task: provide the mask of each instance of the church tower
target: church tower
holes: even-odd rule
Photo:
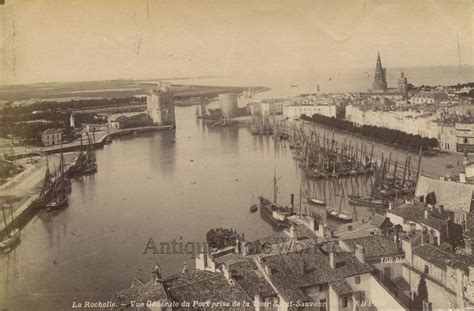
[[[403,95],[403,99],[406,99],[408,94],[408,82],[406,77],[405,76],[403,71],[402,70],[401,75],[398,81],[398,85],[399,93],[400,91]]]
[[[386,69],[382,67],[382,61],[381,63],[380,53],[378,53],[377,61],[375,71],[374,80],[372,85],[372,89],[375,91],[380,91],[384,92],[387,91],[386,70]]]

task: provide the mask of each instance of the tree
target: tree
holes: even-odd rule
[[[423,310],[423,301],[428,299],[428,292],[424,275],[422,275],[419,282],[418,286],[417,293],[414,294],[414,297],[411,310]]]

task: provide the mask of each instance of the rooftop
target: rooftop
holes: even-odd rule
[[[47,130],[43,131],[43,135],[60,134],[62,134],[62,129],[51,128],[49,129],[45,129]]]
[[[430,192],[435,192],[437,204],[444,206],[445,210],[457,211],[461,211],[469,213],[471,208],[472,194],[474,189],[474,185],[464,184],[458,182],[441,180],[431,178],[424,176],[420,176],[416,189],[415,196],[425,196]]]
[[[388,218],[390,213],[401,217],[415,223],[423,224],[431,228],[438,230],[442,230],[447,224],[447,220],[440,219],[432,216],[428,211],[429,216],[425,219],[425,208],[421,206],[409,205],[403,205],[401,206],[387,211]]]
[[[208,301],[215,302],[227,302],[231,303],[235,301],[248,301],[251,306],[254,297],[250,297],[243,289],[240,285],[235,284],[231,285],[222,273],[199,270],[193,270],[193,271],[178,274],[165,280],[166,289],[173,301],[179,302],[188,301],[197,301],[204,302]],[[219,307],[213,307],[212,310],[226,310],[229,308]]]
[[[441,249],[442,248],[429,244],[425,244],[425,245],[418,247],[413,250],[413,254],[420,257],[442,269],[445,271],[448,265],[453,267],[462,269],[465,273],[469,273],[469,266],[474,265],[474,257],[465,255],[457,254],[457,253]]]
[[[391,239],[385,236],[379,235],[374,235],[360,238],[348,239],[340,242],[346,244],[353,252],[358,244],[364,248],[364,252],[366,257],[371,258],[385,256],[400,254],[404,255],[403,250]]]
[[[271,269],[270,279],[279,292],[286,300],[293,301],[297,300],[306,301],[309,299],[305,293],[304,289],[308,287],[324,284],[330,284],[337,288],[337,291],[346,293],[348,289],[344,280],[347,277],[371,272],[372,270],[368,264],[359,262],[350,252],[344,252],[334,253],[336,266],[333,270],[329,264],[329,254],[323,251],[319,247],[315,247],[303,252],[294,252],[266,257],[262,259],[264,265]]]

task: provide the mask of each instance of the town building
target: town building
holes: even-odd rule
[[[152,125],[152,121],[150,117],[147,113],[143,112],[137,113],[125,113],[112,115],[108,117],[108,123],[109,129],[122,129],[140,127],[148,126]]]
[[[306,104],[302,105],[296,104],[291,104],[283,107],[283,114],[286,118],[293,119],[297,119],[303,115],[311,117],[315,114],[323,115],[329,117],[336,117],[336,105],[322,105]]]
[[[421,234],[408,236],[402,239],[402,246],[406,255],[406,263],[403,264],[403,276],[410,286],[410,290],[414,298],[417,293],[421,279],[424,279],[426,283],[427,297],[423,303],[424,309],[431,310],[462,310],[474,306],[474,257],[456,253],[449,246],[445,245],[438,246],[425,243]]]
[[[374,78],[372,85],[372,90],[374,91],[378,91],[383,92],[387,91],[386,68],[383,68],[381,60],[380,53],[378,53],[375,71]]]
[[[436,200],[436,204],[442,211],[452,213],[454,223],[462,225],[466,223],[468,215],[473,212],[473,198],[474,184],[466,184],[458,182],[431,178],[421,175],[420,175],[418,179],[415,195],[416,197],[421,198],[425,197],[430,193],[434,193]]]
[[[165,83],[161,82],[163,83],[158,84],[158,87],[152,90],[148,96],[147,94],[147,111],[152,121],[152,125],[170,125],[175,126],[175,113],[174,96],[171,90],[171,87],[169,83]]]
[[[474,122],[455,122],[456,144],[456,152],[466,152],[470,153],[474,152]]]
[[[444,92],[440,92],[435,90],[428,90],[430,91],[421,90],[420,92],[411,96],[410,101],[412,105],[437,105],[446,100],[448,97]]]
[[[53,146],[58,145],[62,143],[62,139],[63,133],[62,129],[58,129],[52,128],[51,129],[47,129],[42,133],[41,138],[43,146]]]

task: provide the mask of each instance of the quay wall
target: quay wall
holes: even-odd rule
[[[102,136],[96,141],[90,144],[96,149],[104,147],[107,137],[113,138],[114,137],[136,133],[141,133],[146,132],[168,130],[175,128],[170,125],[165,125],[163,126],[149,126],[136,128],[124,129],[118,129],[106,134]],[[15,154],[13,157],[7,157],[9,160],[16,159],[28,158],[29,157],[53,154],[63,152],[67,152],[78,151],[87,147],[89,145],[87,144],[82,145],[78,144],[63,144],[65,145],[52,147],[39,151]]]

